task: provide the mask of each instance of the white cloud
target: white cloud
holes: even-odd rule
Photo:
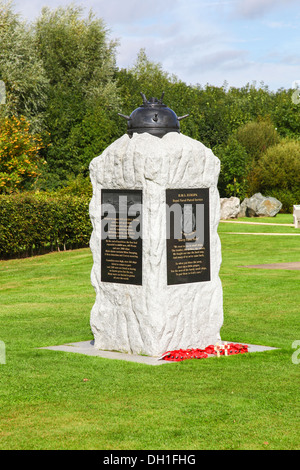
[[[234,68],[241,68],[245,66],[245,59],[247,55],[247,51],[237,50],[219,50],[217,53],[209,54],[204,56],[199,60],[199,64],[200,64],[204,67],[205,71],[212,69],[219,68],[227,70]]]
[[[176,7],[180,0],[164,0],[159,2],[151,0],[99,0],[88,2],[89,6],[108,22],[110,23],[129,24],[129,25],[136,21],[149,19],[155,17],[159,18],[162,15],[167,12],[172,12]]]
[[[235,12],[238,16],[251,19],[259,18],[263,14],[267,13],[277,7],[286,7],[286,6],[298,3],[298,0],[239,0],[236,5]]]
[[[91,8],[98,17],[103,18],[110,31],[110,37],[119,39],[117,66],[128,68],[133,65],[141,48],[145,48],[149,59],[154,62],[160,62],[164,70],[189,83],[208,83],[220,85],[226,80],[235,86],[242,86],[249,81],[262,80],[274,89],[281,87],[290,87],[290,83],[300,77],[297,72],[298,60],[298,31],[300,18],[294,7],[300,0],[188,0],[165,0],[161,1],[145,0],[76,0],[74,5],[83,5],[86,13]],[[48,4],[50,8],[69,5],[72,0],[17,0],[13,0],[17,10],[31,21],[38,16],[44,4]]]
[[[215,68],[214,70],[204,71],[198,74],[194,73],[192,83],[199,83],[203,84],[208,83],[217,86],[221,86],[226,80],[229,84],[229,86],[240,87],[254,82],[258,85],[262,82],[272,90],[277,90],[280,88],[291,88],[293,81],[299,77],[299,66],[297,65],[267,62],[261,63],[254,61],[246,61],[243,66],[235,69],[219,70],[221,69]]]
[[[278,21],[267,21],[263,23],[268,27],[274,29],[298,29],[298,25],[294,24],[290,22]]]

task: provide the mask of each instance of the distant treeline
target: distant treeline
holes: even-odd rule
[[[5,84],[6,102],[0,106],[0,193],[9,194],[26,190],[53,192],[65,187],[66,193],[87,194],[90,190],[88,179],[88,167],[91,160],[126,132],[126,123],[117,113],[129,114],[142,103],[140,91],[148,97],[159,97],[165,92],[164,102],[179,115],[189,114],[189,118],[181,122],[181,131],[211,148],[221,161],[219,188],[222,197],[234,195],[243,198],[258,191],[280,198],[285,211],[291,211],[292,205],[300,202],[300,105],[292,100],[293,90],[270,91],[266,85],[252,83],[240,88],[229,87],[225,82],[221,88],[207,84],[191,86],[163,70],[160,64],[151,62],[143,49],[139,51],[135,65],[129,69],[117,69],[116,64],[116,42],[110,40],[106,24],[91,12],[86,16],[81,7],[72,5],[55,9],[43,8],[39,17],[29,25],[17,16],[10,5],[0,1],[0,78]]]

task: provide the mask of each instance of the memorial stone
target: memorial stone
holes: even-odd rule
[[[293,211],[294,227],[296,228],[300,228],[300,205],[294,205],[293,207]]]
[[[217,230],[220,217],[220,201],[217,185],[220,168],[220,162],[213,152],[201,143],[180,133],[179,123],[180,119],[159,100],[153,98],[148,101],[143,94],[143,105],[130,116],[124,116],[128,121],[128,132],[109,146],[100,156],[93,159],[90,165],[90,175],[93,187],[93,195],[90,205],[90,215],[93,227],[90,244],[93,255],[93,265],[91,279],[97,296],[91,312],[90,321],[96,349],[123,351],[129,353],[159,356],[168,350],[195,348],[204,348],[221,340],[220,331],[223,321],[222,285],[219,276],[221,261],[221,247]],[[140,113],[144,114],[144,130],[138,127],[136,116]]]

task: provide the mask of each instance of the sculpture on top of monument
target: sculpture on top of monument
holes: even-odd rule
[[[177,117],[175,112],[163,103],[164,91],[159,99],[151,97],[148,101],[144,94],[140,92],[143,99],[143,104],[132,112],[129,116],[119,113],[119,115],[127,120],[127,134],[132,138],[133,132],[142,133],[146,132],[157,137],[161,137],[170,132],[175,132],[180,133],[180,121],[188,116],[188,114],[183,116]]]

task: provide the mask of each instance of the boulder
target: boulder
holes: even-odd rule
[[[241,204],[240,208],[239,217],[275,217],[282,207],[282,203],[273,197],[265,197],[260,193],[256,193],[250,198],[245,198]]]
[[[233,219],[238,217],[240,210],[240,199],[236,197],[231,197],[229,198],[222,198],[220,199],[221,211],[220,217],[222,220]]]

